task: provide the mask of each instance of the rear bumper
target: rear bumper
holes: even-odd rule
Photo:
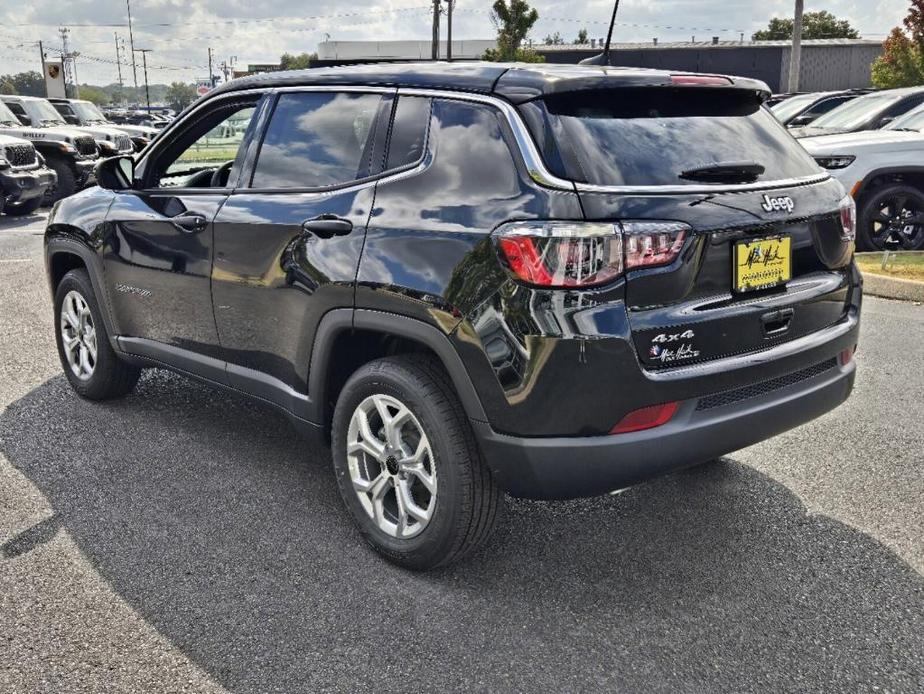
[[[18,171],[6,171],[0,172],[0,184],[6,203],[14,204],[27,201],[43,195],[47,189],[53,185],[56,179],[56,173],[46,168],[37,168],[32,170]]]
[[[486,458],[499,484],[514,496],[542,499],[566,499],[606,493],[676,469],[698,464],[753,444],[810,421],[831,410],[847,399],[853,387],[856,362],[840,363],[838,351],[855,344],[859,321],[854,314],[845,322],[814,335],[802,344],[803,367],[786,376],[765,381],[754,377],[754,366],[760,359],[792,358],[799,345],[783,344],[789,355],[773,355],[774,350],[751,356],[740,367],[752,376],[735,389],[709,393],[684,401],[671,421],[654,429],[628,434],[582,437],[526,438],[498,434],[486,423],[472,422]]]

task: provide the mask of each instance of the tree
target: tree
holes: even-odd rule
[[[311,67],[310,63],[317,59],[317,53],[303,53],[296,55],[285,53],[280,57],[280,69],[285,70],[306,69]]]
[[[0,82],[0,94],[7,95],[15,95],[16,91],[14,85],[9,81],[4,78]]]
[[[548,35],[543,39],[543,43],[547,45],[560,45],[564,44],[564,40],[557,30],[553,35]]]
[[[893,88],[924,85],[924,0],[912,0],[910,11],[903,21],[904,29],[895,26],[884,44],[884,52],[872,65],[871,72],[873,85],[880,88]]]
[[[165,100],[171,109],[178,112],[182,110],[197,98],[197,93],[195,87],[189,84],[177,82],[172,82],[166,91]]]
[[[840,38],[855,39],[860,37],[858,31],[851,26],[848,20],[841,20],[828,11],[806,12],[803,17],[803,39],[829,39]],[[760,30],[752,35],[753,41],[779,40],[777,41],[793,40],[793,18],[771,18],[767,29]]]
[[[41,73],[34,71],[28,71],[0,77],[0,83],[8,83],[14,91],[12,93],[25,96],[32,96],[45,97],[45,85],[43,77]]]
[[[484,56],[484,60],[499,61],[542,62],[543,58],[532,51],[521,49],[521,45],[539,17],[537,10],[530,7],[525,0],[495,0],[492,8],[491,19],[498,33],[497,44],[497,49],[489,49]]]
[[[585,27],[580,29],[576,38],[573,43],[579,45],[583,45],[588,43],[588,33]]]
[[[80,86],[80,98],[83,99],[88,100],[99,106],[108,105],[112,100],[109,94],[102,88],[85,84]]]

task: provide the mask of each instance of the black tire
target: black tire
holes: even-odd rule
[[[897,184],[885,186],[874,191],[863,203],[858,216],[857,239],[857,249],[863,251],[875,251],[884,249],[886,239],[891,235],[900,239],[902,250],[924,250],[924,192],[910,186]],[[908,227],[914,228],[911,234],[905,234],[903,230]]]
[[[55,337],[62,368],[72,387],[79,396],[92,400],[103,400],[121,397],[132,391],[139,378],[141,369],[123,361],[111,347],[107,330],[88,274],[85,269],[73,269],[66,274],[56,289],[54,305],[55,315]],[[92,370],[88,376],[81,378],[72,368],[64,343],[64,319],[62,309],[66,299],[74,291],[84,300],[92,321],[91,327],[95,332],[96,357],[92,361]]]
[[[375,360],[361,367],[350,377],[339,396],[333,418],[332,442],[334,471],[342,498],[366,541],[378,552],[391,562],[412,570],[428,570],[456,562],[486,542],[495,527],[502,508],[502,495],[494,482],[451,382],[439,362],[425,355],[406,355]],[[379,527],[364,507],[353,485],[347,455],[347,439],[354,412],[373,395],[384,395],[398,400],[408,408],[428,439],[433,456],[429,463],[435,473],[436,495],[430,500],[434,505],[430,519],[417,536],[405,538],[392,536]],[[397,496],[395,477],[389,492]],[[373,463],[384,470],[385,464]]]
[[[13,216],[22,216],[34,213],[41,205],[43,201],[42,197],[40,196],[25,202],[8,204],[3,210],[4,213]]]
[[[77,185],[76,176],[72,167],[66,160],[56,157],[47,158],[47,166],[54,170],[57,175],[57,180],[56,184],[48,189],[45,194],[43,200],[43,204],[49,205],[54,203],[61,199],[74,194],[77,190]]]

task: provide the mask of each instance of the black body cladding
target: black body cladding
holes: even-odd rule
[[[137,363],[163,365],[278,405],[307,429],[327,428],[343,371],[391,350],[428,349],[444,364],[500,483],[520,495],[548,497],[594,494],[646,476],[638,456],[659,432],[610,436],[609,432],[630,410],[679,400],[683,422],[700,433],[684,455],[683,432],[671,430],[676,461],[658,460],[650,475],[756,441],[721,428],[734,422],[728,411],[696,411],[697,399],[780,377],[837,357],[856,345],[861,286],[837,208],[845,195],[839,185],[814,169],[804,180],[674,190],[609,191],[556,178],[554,162],[537,160],[519,112],[529,122],[530,100],[569,90],[672,87],[668,72],[572,66],[529,68],[491,64],[454,64],[303,71],[235,80],[182,113],[140,157],[133,190],[90,190],[59,203],[49,221],[46,252],[51,282],[74,263],[87,266],[117,350]],[[517,282],[502,260],[491,232],[504,223],[524,220],[600,221],[668,220],[690,229],[678,258],[669,265],[629,271],[610,283],[587,289],[548,289]],[[224,172],[194,174],[179,186],[156,185],[163,161],[210,110],[231,102],[256,107]],[[818,415],[848,397],[854,366],[838,362],[832,371],[735,406],[756,420],[761,412],[780,425],[750,426],[762,438]],[[781,235],[792,238],[792,279],[784,286],[744,295],[731,291],[730,272],[735,241]],[[316,98],[300,123],[331,134],[319,142],[293,130],[286,155],[316,162],[317,169],[275,161],[265,138],[285,94],[331,93],[342,95],[334,109]],[[688,332],[699,355],[680,365],[657,362],[649,351],[658,334]],[[801,388],[818,392],[804,410],[789,405],[788,418],[773,419],[773,410]],[[744,90],[757,103],[767,95],[762,83],[732,79],[720,89]],[[574,468],[583,477],[567,481],[571,441],[585,447],[588,462]],[[318,186],[314,174],[341,170],[352,165],[355,176]],[[764,193],[790,198],[794,210],[766,212]]]

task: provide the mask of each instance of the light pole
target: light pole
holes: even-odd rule
[[[146,60],[146,54],[153,49],[140,48],[133,51],[142,53],[143,62],[144,80],[146,103],[148,112],[150,113],[150,103],[148,79]]]
[[[793,31],[793,38],[790,59],[790,66],[788,84],[788,92],[797,92],[799,88],[801,56],[801,45],[803,26],[803,22],[804,0],[796,0]]]

